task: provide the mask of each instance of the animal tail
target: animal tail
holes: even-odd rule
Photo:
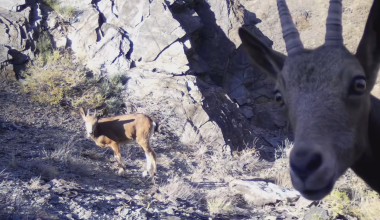
[[[152,136],[154,136],[155,133],[158,132],[158,122],[152,120],[151,135]]]

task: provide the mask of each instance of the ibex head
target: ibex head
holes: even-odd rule
[[[325,44],[313,50],[304,49],[298,32],[292,20],[285,0],[277,0],[282,29],[288,57],[267,47],[245,28],[239,28],[239,34],[243,45],[255,64],[275,80],[274,98],[286,111],[295,136],[294,147],[290,154],[290,172],[293,185],[305,198],[313,200],[321,199],[331,192],[337,180],[363,153],[368,144],[367,130],[370,107],[370,93],[375,83],[378,67],[369,40],[374,33],[367,29],[355,57],[346,49],[343,43],[341,19],[342,15],[342,0],[330,0],[330,4],[327,18]]]
[[[85,122],[85,124],[87,136],[89,138],[94,136],[94,133],[98,122],[98,118],[96,114],[96,109],[93,115],[90,114],[89,109],[87,111],[87,116],[85,113],[83,108],[80,108],[80,114]]]

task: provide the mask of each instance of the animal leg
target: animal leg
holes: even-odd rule
[[[114,156],[118,164],[119,168],[119,173],[120,175],[124,173],[125,171],[126,166],[122,163],[120,150],[119,146],[120,145],[115,142],[114,142],[110,144],[110,146],[113,150],[114,152]]]
[[[142,147],[145,152],[147,165],[146,169],[152,178],[155,174],[156,172],[156,154],[153,148],[152,149],[148,140],[138,140],[139,145]]]

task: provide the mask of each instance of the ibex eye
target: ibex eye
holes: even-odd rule
[[[366,89],[366,81],[364,77],[360,76],[353,78],[350,88],[350,94],[355,95],[360,95],[364,93]]]
[[[276,102],[280,103],[278,104],[283,104],[283,100],[282,95],[277,89],[274,93]]]

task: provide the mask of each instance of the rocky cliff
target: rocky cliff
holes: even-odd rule
[[[156,115],[159,119],[170,118],[160,123],[164,126],[171,121],[176,121],[167,128],[180,137],[191,133],[199,133],[200,140],[211,145],[215,149],[242,149],[248,146],[255,138],[259,138],[261,144],[275,148],[284,138],[280,131],[285,127],[286,122],[272,101],[272,83],[256,68],[252,67],[248,57],[240,46],[241,42],[237,34],[237,29],[244,24],[261,37],[269,47],[273,43],[254,26],[261,21],[237,1],[129,1],[72,1],[56,0],[59,6],[74,11],[69,15],[52,10],[49,4],[37,1],[7,1],[6,7],[1,12],[3,29],[0,38],[3,49],[0,59],[4,71],[13,71],[17,74],[25,68],[25,63],[33,59],[40,30],[47,30],[55,48],[71,48],[85,63],[86,67],[96,74],[106,74],[123,73],[130,78],[127,84],[127,105],[141,104],[148,113]],[[138,108],[132,111],[143,111]]]

